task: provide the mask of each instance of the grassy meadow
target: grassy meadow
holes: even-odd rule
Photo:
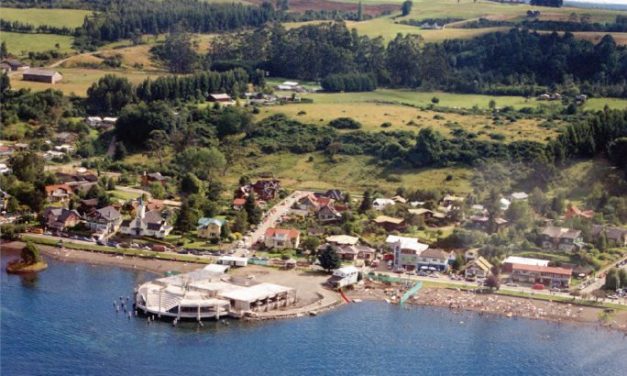
[[[53,34],[31,34],[8,32],[0,32],[0,40],[6,43],[8,51],[12,54],[19,56],[26,56],[29,51],[40,52],[51,50],[58,50],[61,52],[69,52],[73,51],[72,48],[73,37]],[[54,46],[57,44],[60,45],[58,49]]]
[[[18,21],[24,23],[31,24],[35,26],[44,25],[73,28],[82,26],[85,16],[92,14],[92,11],[75,9],[55,9],[33,8],[14,8],[0,7],[0,18],[9,21]]]
[[[326,126],[330,120],[341,117],[350,117],[362,123],[363,130],[375,132],[380,131],[411,131],[418,132],[421,128],[430,127],[445,135],[450,135],[453,130],[461,128],[467,131],[479,134],[479,139],[490,139],[489,134],[499,134],[505,136],[505,141],[528,140],[543,142],[557,134],[556,129],[546,129],[539,126],[541,122],[536,119],[522,119],[512,123],[495,124],[491,117],[486,115],[464,115],[421,110],[416,108],[395,104],[355,103],[348,105],[335,103],[327,104],[292,104],[288,105],[262,108],[258,117],[262,118],[277,113],[283,113],[302,122]],[[380,127],[384,123],[391,123],[390,127]]]
[[[80,96],[86,96],[87,89],[95,82],[106,74],[114,74],[126,77],[132,82],[136,84],[149,77],[155,77],[159,75],[142,71],[121,69],[117,70],[78,68],[54,68],[63,75],[63,80],[53,85],[38,82],[22,81],[20,73],[11,75],[11,86],[16,89],[25,88],[30,88],[34,90],[44,90],[50,88],[54,88],[62,91],[65,95],[74,94]]]

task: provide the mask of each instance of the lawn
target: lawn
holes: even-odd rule
[[[56,68],[63,76],[63,80],[53,85],[44,83],[24,81],[14,75],[11,80],[12,87],[17,89],[24,88],[31,88],[35,90],[44,90],[52,87],[62,91],[66,94],[73,93],[80,96],[86,96],[87,89],[100,78],[107,74],[113,74],[126,77],[133,83],[137,84],[149,77],[156,77],[161,74],[149,73],[136,70],[130,70],[122,69],[116,70],[77,68]]]
[[[6,43],[8,51],[13,54],[20,56],[25,56],[29,51],[38,52],[53,50],[57,50],[61,52],[72,52],[72,47],[73,37],[69,36],[56,35],[52,34],[31,34],[8,32],[0,32],[0,40]],[[59,49],[56,48],[55,44],[59,44]]]
[[[373,163],[371,158],[364,156],[336,156],[336,162],[329,161],[327,157],[320,153],[298,154],[279,153],[270,155],[262,155],[258,157],[251,157],[230,169],[223,181],[232,186],[236,185],[239,177],[245,174],[251,176],[258,176],[263,173],[271,173],[282,181],[282,185],[290,189],[324,190],[334,188],[339,188],[354,195],[361,195],[365,189],[370,188],[392,194],[401,186],[411,189],[428,188],[444,189],[460,193],[466,193],[471,191],[470,180],[473,173],[471,169],[459,167],[403,170],[394,170],[386,169]]]
[[[36,26],[45,25],[60,27],[76,28],[82,25],[85,17],[92,14],[92,11],[75,9],[55,9],[33,8],[12,8],[0,7],[0,18],[9,21],[19,21],[23,23],[31,24]]]

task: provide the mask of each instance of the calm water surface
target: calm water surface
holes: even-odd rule
[[[1,375],[271,375],[627,375],[627,339],[622,334],[580,326],[480,316],[471,313],[456,314],[444,309],[424,308],[403,309],[382,303],[363,303],[347,306],[320,316],[283,321],[252,323],[233,321],[228,325],[208,321],[203,329],[190,323],[175,328],[164,322],[149,324],[138,318],[129,319],[121,313],[116,314],[112,301],[122,295],[130,295],[135,284],[151,278],[151,274],[124,269],[57,262],[50,259],[48,270],[35,277],[10,276],[1,272]],[[8,257],[2,257],[3,270]]]

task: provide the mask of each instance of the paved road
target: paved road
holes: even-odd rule
[[[582,293],[591,293],[591,292],[600,288],[605,284],[605,276],[601,278],[596,278],[594,282],[591,284],[585,287],[582,291]],[[613,267],[626,260],[627,260],[627,256],[616,262],[609,265],[602,269],[597,272],[597,275],[601,275],[601,274],[605,275],[606,272]],[[627,265],[624,265],[623,268],[627,269]]]
[[[277,222],[283,215],[287,214],[290,209],[297,201],[311,193],[308,191],[295,191],[267,211],[261,222],[255,230],[254,232],[248,234],[245,243],[245,247],[250,247],[262,239],[267,229],[276,226]]]

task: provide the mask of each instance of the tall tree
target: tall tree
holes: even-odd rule
[[[401,8],[402,16],[406,16],[410,14],[411,11],[413,6],[413,2],[411,0],[407,0],[403,2]]]
[[[341,260],[339,256],[333,247],[329,245],[325,249],[321,250],[318,256],[318,260],[320,264],[320,266],[328,272],[341,266]]]

